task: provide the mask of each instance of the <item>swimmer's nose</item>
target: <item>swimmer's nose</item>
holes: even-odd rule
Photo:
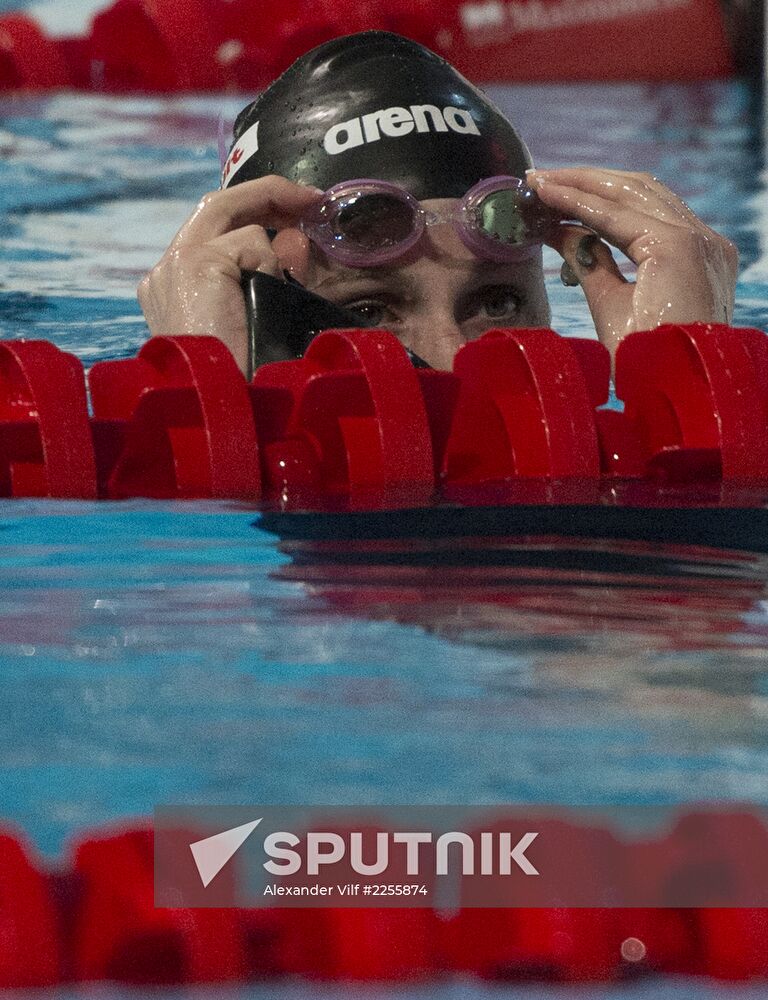
[[[452,370],[455,354],[464,342],[461,328],[454,319],[443,314],[421,317],[405,341],[407,347],[434,369],[448,371]]]

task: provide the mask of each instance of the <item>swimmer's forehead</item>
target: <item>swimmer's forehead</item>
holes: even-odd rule
[[[400,260],[388,265],[369,267],[355,267],[337,263],[330,260],[320,251],[317,255],[319,262],[324,264],[329,271],[333,271],[332,279],[344,277],[362,279],[372,276],[385,277],[402,277],[405,264]],[[480,260],[472,255],[468,254],[466,259],[462,257],[442,257],[440,263],[447,267],[459,268],[465,266],[468,260],[476,265],[477,269],[486,273],[509,270],[513,266],[527,266],[529,262],[517,262],[513,265],[508,262],[497,262]]]
[[[418,280],[407,269],[410,258],[393,264],[378,267],[356,268],[331,262],[320,253],[316,262],[319,266],[317,274],[319,279],[313,286],[313,290],[318,292],[327,291],[338,286],[351,286],[368,283],[381,282],[396,284],[406,292],[416,292],[420,287]],[[538,259],[513,263],[481,261],[471,257],[443,255],[438,258],[441,267],[453,272],[466,274],[469,265],[471,273],[490,282],[508,278],[512,275],[524,275],[539,265]]]
[[[223,172],[222,186],[273,173],[326,189],[341,181],[361,177],[378,178],[398,183],[420,199],[459,197],[478,180],[507,173],[521,178],[532,163],[529,152],[514,128],[488,98],[441,58],[415,42],[387,32],[366,32],[329,41],[301,57],[237,118],[235,139]]]

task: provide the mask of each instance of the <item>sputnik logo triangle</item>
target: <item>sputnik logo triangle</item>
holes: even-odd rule
[[[230,829],[196,842],[190,843],[190,849],[193,855],[203,886],[207,887],[247,839],[263,818]]]

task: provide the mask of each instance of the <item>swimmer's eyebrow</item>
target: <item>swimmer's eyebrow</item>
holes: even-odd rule
[[[417,288],[417,284],[410,275],[404,274],[401,268],[395,266],[371,268],[346,268],[344,272],[333,274],[324,279],[312,290],[318,292],[322,289],[327,289],[346,284],[368,280],[385,279],[395,279],[402,287],[405,292],[412,292]],[[510,264],[501,262],[479,262],[474,271],[474,277],[480,278],[491,275],[495,278],[503,273],[510,280],[509,274]]]
[[[344,273],[333,274],[324,279],[315,286],[313,291],[335,287],[339,285],[350,284],[366,280],[385,279],[396,279],[405,291],[412,291],[416,285],[411,277],[403,274],[398,267],[376,267],[374,268],[347,268]]]

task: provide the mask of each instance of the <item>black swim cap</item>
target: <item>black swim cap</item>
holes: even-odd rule
[[[445,60],[418,43],[385,31],[369,31],[333,39],[303,55],[251,104],[240,113],[234,125],[234,140],[222,176],[222,187],[274,173],[292,180],[326,189],[343,180],[368,177],[398,183],[417,198],[461,197],[476,181],[498,175],[522,176],[533,163],[524,142],[496,107]]]

